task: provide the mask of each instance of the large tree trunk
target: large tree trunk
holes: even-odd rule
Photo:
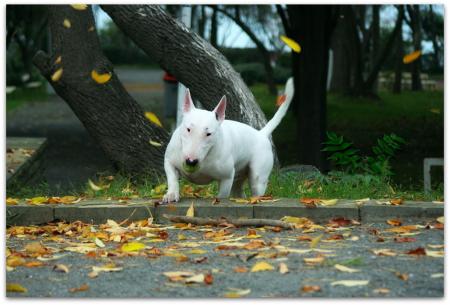
[[[232,20],[243,30],[256,46],[258,50],[261,54],[263,59],[263,63],[266,75],[266,82],[270,93],[275,95],[277,94],[277,90],[274,78],[274,73],[273,68],[271,64],[271,58],[270,53],[267,49],[262,41],[260,41],[253,31],[246,23],[242,21],[237,12],[234,15],[223,9],[213,6],[215,10],[223,14]]]
[[[157,61],[161,67],[173,75],[181,82],[190,89],[194,99],[198,99],[206,108],[213,109],[224,94],[228,100],[227,109],[227,118],[243,122],[258,129],[262,128],[266,123],[265,117],[250,91],[240,76],[232,67],[223,55],[198,35],[190,31],[184,25],[170,17],[158,6],[154,5],[102,5],[102,9],[109,14],[117,26],[153,59]]]
[[[109,158],[118,168],[132,174],[146,174],[161,173],[163,168],[163,157],[169,133],[156,125],[151,123],[144,117],[142,109],[126,91],[115,74],[112,65],[102,53],[98,37],[95,28],[95,23],[91,9],[77,10],[68,5],[51,5],[49,9],[49,23],[51,34],[52,50],[50,56],[41,51],[34,56],[34,63],[60,96],[66,101]],[[112,73],[111,79],[105,83],[101,84],[95,82],[91,76],[93,70],[103,73]],[[52,75],[61,68],[63,73],[59,80],[53,82]],[[63,26],[64,19],[70,21],[70,27]],[[156,144],[151,146],[150,141]]]
[[[211,18],[210,37],[210,42],[213,47],[216,48],[218,47],[217,40],[218,27],[217,12],[216,6],[214,5],[213,7],[212,5],[213,11]]]
[[[371,64],[371,68],[374,68],[376,63],[375,60],[377,57],[380,51],[380,5],[372,5],[372,27],[371,25],[372,33],[372,45],[371,60],[372,58]],[[378,88],[378,70],[376,73],[376,80],[374,81],[373,88],[372,87],[373,92],[377,92]]]
[[[332,5],[288,5],[287,10],[291,26],[289,31],[292,39],[301,43],[302,47],[302,53],[292,53],[293,61],[293,68],[295,88],[294,103],[297,115],[298,141],[298,161],[302,164],[314,165],[321,170],[327,170],[327,164],[325,155],[322,151],[326,128],[326,90],[331,27],[332,11]]]
[[[421,22],[420,10],[419,5],[408,5],[407,7],[411,22],[411,28],[413,37],[413,41],[414,51],[421,51],[421,42],[422,38],[421,31],[422,31]],[[420,74],[421,72],[421,57],[412,63],[412,76],[411,74],[412,81],[412,85],[411,89],[414,91],[418,91],[422,90],[422,86]]]
[[[396,36],[395,49],[395,63],[394,80],[393,87],[392,89],[393,93],[397,94],[401,93],[402,89],[402,84],[403,62],[404,52],[403,39],[403,35],[402,31],[398,31]],[[404,10],[404,6],[400,5],[398,9],[398,10],[403,12]]]
[[[351,86],[351,72],[353,59],[352,54],[351,41],[349,41],[349,17],[345,6],[339,6],[339,17],[331,39],[331,47],[333,51],[333,70],[330,88],[331,91],[344,94],[349,94]]]

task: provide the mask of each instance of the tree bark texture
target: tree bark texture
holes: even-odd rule
[[[299,163],[313,165],[322,170],[327,170],[327,164],[325,155],[321,150],[325,141],[326,123],[326,101],[328,62],[332,17],[332,5],[288,5],[287,10],[291,26],[290,31],[291,38],[301,43],[302,53],[292,53],[295,90],[294,103],[297,116]]]
[[[49,55],[41,51],[36,54],[33,61],[43,75],[47,79],[59,96],[65,100],[108,157],[119,169],[135,175],[161,173],[163,169],[163,161],[165,146],[168,140],[168,133],[158,126],[149,122],[144,116],[143,111],[138,104],[126,91],[114,72],[112,65],[102,53],[91,8],[84,10],[76,10],[68,5],[50,5],[49,10],[49,25],[51,33],[52,49]],[[112,73],[111,79],[103,84],[98,83],[90,76],[93,69],[100,73]],[[62,67],[62,75],[59,80],[52,80],[52,75]],[[163,144],[160,146],[150,144],[150,141]]]
[[[239,75],[232,67],[223,55],[198,35],[192,32],[181,23],[167,15],[158,5],[102,5],[102,9],[112,18],[116,25],[153,59],[157,61],[162,68],[170,73],[191,90],[193,98],[199,100],[204,107],[211,110],[216,106],[222,96],[226,94],[228,103],[226,113],[228,119],[237,120],[259,129],[266,125],[266,118],[254,98],[252,94]]]

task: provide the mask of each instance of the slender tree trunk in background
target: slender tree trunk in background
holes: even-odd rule
[[[162,67],[190,89],[194,99],[198,99],[205,108],[212,110],[224,94],[228,99],[226,114],[227,118],[245,123],[257,129],[262,128],[266,123],[265,117],[254,97],[239,75],[221,53],[198,35],[190,31],[182,24],[165,13],[158,5],[102,5],[102,9],[111,17],[117,26],[145,52]]]
[[[345,6],[339,6],[339,15],[335,29],[332,35],[331,46],[333,53],[333,73],[330,87],[330,91],[349,95],[351,86],[351,78],[352,60],[353,62],[351,43],[348,36],[349,30],[349,19]]]
[[[328,169],[325,155],[321,150],[325,141],[326,123],[326,90],[330,41],[332,10],[332,5],[288,5],[287,10],[291,26],[290,31],[291,38],[302,43],[302,53],[292,52],[294,81],[295,85],[294,106],[296,110],[297,116],[299,163],[313,165],[322,170]]]
[[[95,22],[91,8],[82,11],[76,10],[68,5],[50,5],[49,10],[49,25],[51,34],[52,52],[48,55],[41,51],[36,54],[33,60],[36,66],[53,87],[58,95],[65,100],[89,132],[112,162],[120,169],[130,174],[147,174],[162,173],[165,147],[169,137],[167,132],[158,126],[149,122],[138,104],[126,91],[115,74],[112,65],[102,53],[98,37],[95,28]],[[93,70],[103,73],[112,73],[111,79],[105,83],[99,84],[92,79],[91,74]],[[52,75],[61,68],[62,75],[58,81],[52,81]],[[66,28],[62,23],[66,19],[70,21],[70,28]],[[161,145],[151,145],[150,140]]]
[[[263,42],[258,39],[258,38],[249,26],[245,22],[240,19],[238,11],[234,15],[221,8],[215,7],[216,11],[221,13],[229,18],[235,22],[248,36],[256,46],[262,57],[266,76],[266,82],[268,89],[271,94],[275,95],[277,94],[277,90],[274,78],[274,72],[273,68],[271,64],[271,57],[270,52],[265,46]]]
[[[392,89],[393,93],[397,94],[401,93],[402,89],[402,84],[403,62],[404,52],[403,39],[403,35],[402,31],[398,31],[397,36],[396,34],[395,51],[395,68],[394,66],[395,71],[393,87]],[[404,10],[404,6],[401,4],[398,8],[399,12]]]
[[[200,36],[200,37],[205,38],[205,32],[206,14],[205,7],[204,5],[200,5],[201,10],[201,14],[198,23],[198,32]]]
[[[411,22],[411,29],[413,33],[413,43],[414,51],[418,51],[421,50],[421,43],[422,37],[421,32],[422,28],[421,27],[421,23],[420,10],[419,5],[408,5],[407,7]],[[420,77],[421,69],[421,56],[417,60],[412,63],[412,76],[411,74],[412,81],[412,85],[411,89],[414,91],[418,91],[422,90],[421,75]]]
[[[372,49],[371,58],[372,60],[371,65],[372,69],[375,65],[375,60],[377,57],[380,51],[380,5],[372,5],[372,27],[371,25],[372,33]],[[376,74],[376,80],[374,83],[373,88],[373,92],[377,92],[378,86],[378,71]]]
[[[433,65],[436,69],[440,67],[440,48],[437,41],[436,29],[435,20],[435,16],[433,10],[433,6],[429,5],[428,11],[430,22],[431,20],[432,27],[432,31],[431,38],[433,46]]]
[[[217,10],[216,5],[212,6],[213,12],[211,18],[210,40],[211,45],[215,48],[217,48],[217,33],[218,29]]]
[[[346,17],[348,15],[349,29],[349,33],[351,44],[353,58],[352,73],[352,87],[351,91],[352,95],[361,95],[363,94],[362,90],[364,82],[363,71],[363,50],[362,45],[359,34],[358,29],[357,21],[355,12],[352,6],[345,6]]]

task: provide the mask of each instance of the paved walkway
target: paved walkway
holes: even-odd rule
[[[39,102],[30,102],[19,108],[7,113],[7,136],[38,137],[46,137],[48,141],[48,148],[43,162],[45,169],[44,176],[50,187],[56,193],[77,188],[83,188],[88,178],[92,178],[96,173],[112,170],[112,165],[99,147],[89,135],[84,127],[66,103],[56,95],[51,95],[47,101]],[[144,110],[151,110],[162,118],[162,101],[163,97],[162,76],[163,72],[158,70],[122,69],[118,68],[116,72],[133,97],[141,104]]]

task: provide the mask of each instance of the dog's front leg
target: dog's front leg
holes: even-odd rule
[[[232,188],[234,177],[234,173],[235,175],[234,168],[231,174],[231,176],[224,179],[220,180],[219,185],[219,191],[218,198],[227,198],[231,195],[230,194]]]
[[[166,194],[164,195],[163,200],[164,203],[174,202],[179,201],[179,180],[178,182],[179,177],[178,173],[175,167],[167,160],[165,160],[164,165],[165,170],[167,179],[168,186],[168,190]]]

